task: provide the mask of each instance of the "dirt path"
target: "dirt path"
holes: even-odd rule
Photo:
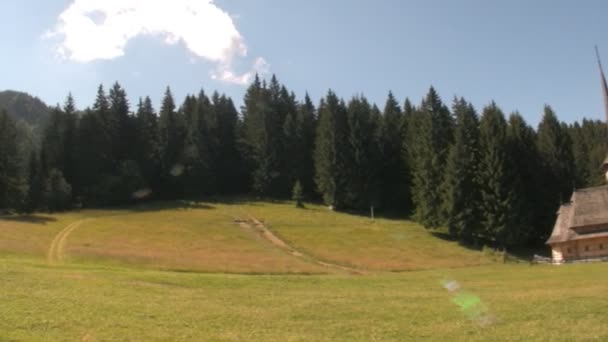
[[[247,220],[239,219],[234,220],[244,229],[252,231],[275,247],[294,257],[300,258],[307,261],[329,269],[350,274],[356,274],[360,275],[365,273],[363,270],[355,268],[319,260],[311,255],[299,251],[292,246],[291,246],[275,234],[262,222],[251,216]]]
[[[64,249],[69,235],[71,233],[83,223],[88,220],[84,219],[72,223],[59,232],[53,240],[50,247],[47,255],[47,259],[49,263],[54,264],[62,261]]]

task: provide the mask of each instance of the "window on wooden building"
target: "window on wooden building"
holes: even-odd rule
[[[589,251],[589,246],[587,246],[589,245],[585,246],[585,251]]]

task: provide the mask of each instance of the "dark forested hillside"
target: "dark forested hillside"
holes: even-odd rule
[[[13,119],[17,120],[21,119],[33,126],[41,124],[48,118],[50,111],[49,107],[42,101],[38,98],[23,92],[9,90],[4,91],[0,91],[0,108],[4,108]]]
[[[608,150],[608,132],[605,122],[585,120],[569,125],[562,122],[549,106],[544,107],[544,115],[537,129],[530,127],[519,113],[505,114],[493,100],[479,111],[463,98],[455,98],[450,105],[432,86],[418,105],[407,99],[402,102],[390,91],[381,109],[361,95],[345,100],[331,90],[315,105],[307,95],[300,99],[274,76],[268,82],[257,77],[247,90],[240,113],[230,97],[217,93],[197,92],[176,104],[170,89],[166,89],[160,108],[154,108],[149,97],[142,98],[135,104],[129,103],[126,90],[116,83],[108,89],[100,85],[93,105],[78,111],[71,96],[60,106],[48,110],[42,102],[28,95],[12,92],[1,93],[7,110],[0,112],[0,210],[7,211],[66,210],[74,207],[126,204],[148,199],[168,199],[246,193],[267,197],[318,200],[338,210],[365,210],[372,206],[380,210],[408,215],[430,229],[447,227],[450,234],[461,242],[478,245],[488,243],[503,247],[536,244],[547,238],[560,204],[568,200],[573,189],[603,184],[600,165]],[[27,122],[34,124],[44,121],[38,140]]]

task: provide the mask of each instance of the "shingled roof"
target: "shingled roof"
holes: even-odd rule
[[[581,231],[584,232],[584,227],[603,225],[608,225],[608,186],[600,186],[591,188],[576,190],[573,194],[570,202],[561,206],[558,212],[558,216],[552,233],[546,244],[549,244],[597,237],[608,236],[608,232],[597,232],[581,234]]]

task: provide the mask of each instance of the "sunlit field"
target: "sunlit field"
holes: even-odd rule
[[[242,275],[186,273],[72,264],[51,267],[38,259],[9,257],[0,260],[0,297],[3,303],[0,307],[0,341],[143,341],[167,340],[274,341],[399,341],[431,338],[435,340],[605,340],[608,336],[606,321],[608,266],[603,264],[556,267],[520,265],[502,265],[455,269],[443,272],[427,271],[365,275]],[[483,326],[468,317],[453,300],[453,295],[440,285],[445,276],[459,282],[463,289],[478,297],[492,317],[491,323]]]
[[[486,264],[492,261],[481,253],[463,248],[454,243],[439,239],[420,226],[409,221],[384,219],[372,221],[366,217],[333,212],[322,206],[307,205],[305,209],[296,209],[292,203],[278,203],[238,201],[234,202],[175,202],[148,204],[128,209],[104,210],[86,210],[68,214],[40,215],[0,220],[0,252],[22,253],[49,258],[51,262],[60,261],[97,262],[143,266],[151,268],[187,271],[239,273],[333,273],[333,269],[320,266],[316,261],[329,262],[366,271],[390,270],[397,271],[446,267],[458,267]],[[255,232],[242,226],[239,221],[257,219],[281,239],[304,256],[295,257],[278,248]],[[74,222],[78,226],[68,228],[67,235],[62,230]]]
[[[479,251],[470,250],[436,236],[408,220],[378,219],[333,212],[322,206],[309,205],[299,210],[291,203],[224,201],[220,202],[173,202],[149,204],[128,209],[88,210],[64,214],[4,218],[0,220],[0,341],[204,341],[304,341],[503,340],[605,340],[608,336],[606,324],[608,264],[552,266],[496,263]]]

